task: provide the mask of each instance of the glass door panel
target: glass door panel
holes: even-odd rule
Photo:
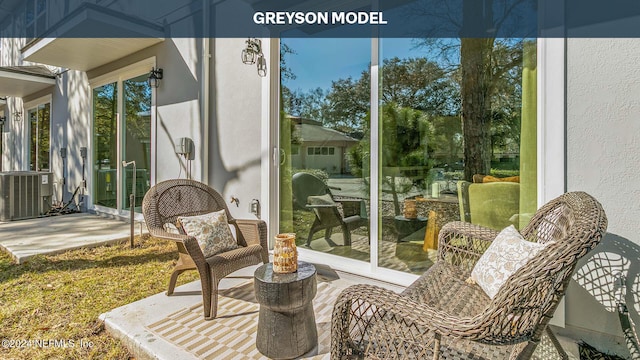
[[[50,103],[40,105],[38,108],[37,139],[37,154],[38,158],[37,163],[37,167],[38,171],[49,171],[50,165],[49,166],[50,156]]]
[[[281,42],[280,167],[280,232],[295,232],[298,246],[364,261],[370,261],[369,230],[369,187],[368,183],[369,165],[368,143],[369,139],[370,79],[371,39],[314,39],[282,38]]]
[[[420,39],[380,39],[379,113],[380,211],[379,266],[421,275],[436,259],[438,230],[449,221],[462,220],[500,230],[510,225],[523,228],[536,208],[536,133],[535,42],[524,39],[442,39],[438,42],[427,42]],[[483,56],[478,56],[477,51],[483,51]],[[499,180],[489,185],[488,180]]]
[[[33,108],[28,110],[29,131],[29,170],[36,171],[37,167],[37,133],[38,113],[37,108]]]
[[[93,174],[94,204],[112,208],[117,208],[117,174],[118,164],[118,123],[117,118],[118,108],[117,97],[118,87],[116,82],[114,82],[93,89],[93,122],[94,126],[93,153]]]
[[[122,159],[127,162],[134,161],[136,165],[135,206],[136,211],[141,211],[142,200],[150,185],[151,155],[151,89],[147,81],[147,74],[123,81],[123,95],[124,127],[122,139]],[[133,166],[130,165],[124,169],[122,177],[123,187],[122,201],[124,210],[130,210],[130,194],[132,194],[133,174]]]
[[[33,171],[49,171],[50,151],[50,103],[46,103],[38,106],[27,111],[27,116],[29,123],[29,130],[30,134],[29,139],[29,169]]]

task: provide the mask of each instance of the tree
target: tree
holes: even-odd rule
[[[305,92],[299,90],[293,91],[289,90],[288,95],[287,108],[286,112],[290,115],[317,120],[321,120],[325,117],[325,113],[327,109],[327,102],[325,92],[323,89],[318,87]]]
[[[431,154],[434,149],[430,146],[433,130],[428,118],[422,111],[406,107],[402,107],[394,103],[389,103],[382,106],[381,111],[382,131],[384,135],[381,140],[380,147],[380,163],[382,170],[381,183],[383,191],[392,194],[396,216],[400,211],[398,194],[406,192],[416,185],[414,178],[423,178],[433,162]],[[365,136],[358,145],[352,148],[349,154],[351,168],[354,175],[365,178],[368,170],[368,161],[370,153],[370,145],[369,136]],[[367,124],[371,117],[366,116]]]
[[[383,59],[380,99],[382,104],[389,104],[394,103],[399,106],[419,110],[428,115],[449,115],[457,112],[458,105],[457,86],[451,76],[435,62],[424,58],[413,58],[401,59],[397,58]],[[370,71],[362,71],[360,78],[355,80],[351,77],[334,81],[326,96],[326,102],[327,110],[323,112],[323,119],[326,126],[349,134],[360,139],[365,131],[365,118],[369,112],[371,95],[370,82]]]
[[[442,0],[442,6],[432,5],[427,9],[413,9],[416,15],[433,17],[441,19],[450,19],[450,26],[457,28],[462,35],[458,43],[448,40],[426,38],[420,43],[433,51],[438,51],[442,60],[449,63],[452,69],[459,72],[461,116],[464,144],[464,178],[470,181],[473,175],[477,173],[486,174],[490,172],[494,145],[506,145],[497,141],[514,135],[512,130],[519,125],[519,116],[512,116],[515,112],[513,99],[518,98],[520,73],[523,56],[523,39],[496,38],[490,35],[510,33],[508,27],[518,26],[518,22],[514,20],[520,5],[527,5],[525,0],[495,0],[501,10],[500,17],[494,16],[494,0],[463,0],[462,19],[458,24],[449,13],[436,13],[440,9],[449,9]],[[486,37],[464,37],[465,33],[471,36],[487,33]],[[494,120],[502,121],[500,126],[494,126]]]
[[[365,132],[365,119],[368,115],[370,108],[370,71],[362,71],[361,77],[356,81],[351,77],[334,81],[326,97],[326,105],[327,109],[324,113],[325,117],[323,121],[326,126],[350,135],[357,138],[361,138]]]

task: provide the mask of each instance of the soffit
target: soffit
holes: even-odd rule
[[[151,46],[164,41],[164,31],[161,26],[90,4],[79,8],[59,23],[51,27],[43,37],[32,42],[22,49],[24,60],[78,70],[87,71],[117,60]]]
[[[0,97],[23,97],[45,89],[52,86],[56,83],[56,76],[48,69],[41,66],[18,66],[14,67],[0,67]]]

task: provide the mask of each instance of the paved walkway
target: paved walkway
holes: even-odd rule
[[[84,247],[94,247],[129,239],[130,235],[130,224],[113,218],[108,218],[86,213],[79,213],[7,222],[0,222],[0,248],[10,253],[16,263],[24,263],[32,256],[42,254],[53,254]],[[140,235],[141,228],[140,224],[136,224],[135,229],[136,235]],[[142,228],[146,233],[146,226]]]

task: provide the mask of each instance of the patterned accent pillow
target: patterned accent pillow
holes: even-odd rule
[[[225,210],[219,211],[201,215],[188,217],[178,217],[177,222],[182,228],[185,233],[196,238],[202,250],[205,257],[209,257],[220,253],[238,248],[237,242],[234,238],[227,221]]]
[[[480,258],[473,269],[471,275],[471,279],[480,286],[492,300],[510,276],[523,266],[550,243],[542,244],[526,241],[512,224],[500,232],[493,241],[486,251]]]

